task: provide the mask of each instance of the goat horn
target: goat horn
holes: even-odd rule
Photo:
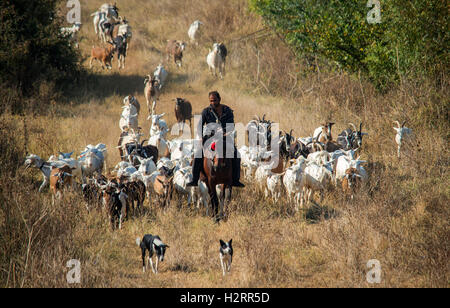
[[[402,124],[401,127],[403,128],[407,121],[406,119]]]
[[[354,129],[352,130],[356,131],[356,126],[352,123],[347,123]]]
[[[397,121],[393,121],[393,123],[396,123],[399,129],[401,127],[399,122]]]
[[[362,122],[360,122],[360,127],[359,132],[361,132],[362,128]]]

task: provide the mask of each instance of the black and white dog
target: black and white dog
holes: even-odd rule
[[[220,240],[220,259],[223,272],[223,276],[225,276],[226,272],[230,272],[231,268],[232,259],[233,253],[232,243],[232,239],[229,239],[231,240],[227,243],[222,240]]]
[[[140,238],[136,238],[136,244],[141,247],[142,252],[143,272],[145,273],[146,266],[145,259],[145,251],[148,250],[149,252],[148,259],[148,263],[150,263],[153,272],[156,274],[158,273],[158,265],[159,261],[163,262],[166,249],[170,247],[163,243],[159,236],[157,235],[154,236],[150,234],[145,234],[141,242]],[[156,267],[153,266],[152,258],[155,252],[156,254]]]

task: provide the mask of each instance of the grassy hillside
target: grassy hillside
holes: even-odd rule
[[[191,0],[141,1],[117,1],[120,14],[129,20],[133,33],[125,69],[118,71],[116,59],[110,72],[95,66],[86,81],[69,95],[53,97],[52,92],[42,87],[41,94],[51,102],[46,110],[15,117],[7,112],[0,115],[0,158],[0,285],[7,287],[66,287],[66,262],[71,259],[81,260],[81,284],[69,285],[76,287],[436,287],[449,287],[449,177],[448,124],[432,126],[423,124],[429,115],[438,114],[448,118],[448,102],[443,102],[439,113],[428,110],[429,102],[446,96],[446,90],[434,92],[425,84],[402,87],[380,95],[365,81],[341,72],[329,73],[322,71],[303,73],[308,66],[302,62],[297,64],[290,51],[274,34],[245,37],[265,27],[259,17],[248,11],[246,1]],[[368,161],[369,182],[351,202],[338,190],[328,192],[321,204],[311,204],[296,214],[285,198],[275,205],[250,183],[243,189],[234,189],[229,221],[215,225],[200,212],[183,206],[180,210],[174,200],[166,213],[145,201],[145,214],[128,220],[121,231],[112,231],[104,213],[87,211],[79,193],[68,193],[61,204],[52,207],[50,192],[38,193],[42,175],[35,169],[24,170],[23,163],[25,152],[34,153],[46,159],[59,151],[79,153],[88,144],[106,143],[108,150],[107,168],[112,169],[119,160],[119,152],[115,149],[120,131],[118,124],[124,96],[130,94],[137,97],[142,107],[138,122],[148,137],[149,125],[143,92],[143,79],[165,58],[164,50],[166,39],[188,40],[187,29],[196,18],[205,23],[199,46],[187,45],[181,70],[168,63],[169,81],[157,105],[157,113],[165,112],[169,126],[175,122],[173,98],[184,97],[192,103],[195,114],[208,105],[207,92],[218,89],[223,103],[234,109],[236,122],[247,123],[256,113],[278,123],[283,130],[294,129],[294,136],[309,136],[322,121],[331,120],[337,123],[333,129],[334,137],[351,122],[363,122],[363,128],[369,135],[365,138],[361,158]],[[157,277],[142,273],[140,251],[134,242],[145,233],[159,234],[170,247]],[[90,47],[101,44],[96,40],[90,16],[104,1],[81,1],[82,23],[80,51],[86,58],[82,65],[89,67]],[[207,71],[206,56],[214,41],[225,41],[229,50],[225,80],[216,79]],[[405,120],[415,132],[420,145],[406,150],[403,160],[397,160],[392,120]],[[231,275],[223,279],[218,254],[219,239],[232,239],[235,253]],[[372,285],[366,282],[366,262],[371,259],[379,259],[382,269],[381,284]]]

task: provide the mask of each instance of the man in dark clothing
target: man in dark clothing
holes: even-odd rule
[[[232,109],[225,105],[220,104],[221,98],[217,90],[209,93],[210,106],[204,109],[202,113],[202,127],[210,123],[216,123],[222,126],[223,131],[226,132],[226,124],[230,123],[234,124],[234,117]],[[232,166],[233,186],[238,187],[245,187],[245,185],[239,182],[240,174],[240,158],[238,158],[236,149],[234,146],[234,158],[232,158]],[[187,183],[187,186],[198,186],[198,182],[203,163],[203,154],[202,157],[194,159],[193,166],[193,180],[189,183]],[[205,141],[205,138],[203,138],[203,145]]]

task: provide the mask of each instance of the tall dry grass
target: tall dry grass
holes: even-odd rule
[[[448,125],[444,121],[447,103],[442,104],[442,113],[429,111],[432,102],[445,96],[447,92],[437,92],[426,85],[412,87],[406,84],[386,94],[379,94],[366,81],[342,73],[323,70],[306,73],[307,67],[293,58],[289,49],[274,34],[258,39],[239,39],[264,27],[263,22],[247,10],[246,1],[193,1],[170,0],[154,2],[127,1],[117,3],[121,14],[129,20],[133,29],[133,37],[125,69],[119,72],[115,60],[112,72],[95,67],[85,83],[76,88],[69,97],[53,97],[51,91],[45,95],[54,102],[45,110],[27,113],[23,117],[2,113],[0,121],[0,158],[0,284],[5,287],[340,287],[449,287],[449,178]],[[118,125],[123,96],[130,94],[135,95],[143,107],[138,121],[148,137],[149,126],[143,93],[143,77],[164,61],[164,46],[167,39],[187,40],[188,25],[197,18],[206,24],[198,47],[188,45],[181,70],[168,63],[169,81],[157,106],[157,113],[165,112],[169,124],[175,123],[172,98],[184,97],[192,102],[194,113],[199,113],[207,104],[207,92],[218,89],[225,103],[234,109],[236,121],[246,123],[256,114],[263,114],[286,130],[294,129],[295,136],[308,136],[324,119],[337,122],[333,130],[335,136],[351,122],[363,122],[363,130],[370,134],[365,138],[361,158],[368,161],[367,168],[370,179],[352,202],[337,189],[328,192],[322,203],[309,205],[296,214],[285,198],[275,205],[250,183],[242,190],[234,190],[228,221],[216,226],[199,211],[186,208],[178,209],[175,201],[165,213],[146,201],[144,214],[127,220],[122,231],[112,231],[103,212],[87,212],[79,192],[66,193],[63,201],[52,207],[50,192],[38,193],[42,175],[35,169],[25,170],[22,165],[26,153],[35,153],[45,158],[60,151],[75,151],[76,156],[88,144],[106,143],[108,150],[107,168],[111,169],[120,159],[115,148],[120,131]],[[170,245],[157,277],[142,273],[140,253],[134,239],[146,233],[158,234]],[[213,41],[224,41],[230,50],[225,80],[216,80],[207,72],[206,56]],[[421,144],[407,148],[402,160],[397,160],[392,121],[407,119]],[[93,44],[97,45],[89,15],[101,5],[103,1],[82,1],[81,51],[87,57]],[[231,275],[222,279],[218,254],[218,241],[231,239],[235,250]],[[381,285],[371,285],[366,282],[366,264],[369,259],[379,259],[382,267]],[[71,259],[81,260],[81,284],[69,285],[66,281],[66,262]]]

